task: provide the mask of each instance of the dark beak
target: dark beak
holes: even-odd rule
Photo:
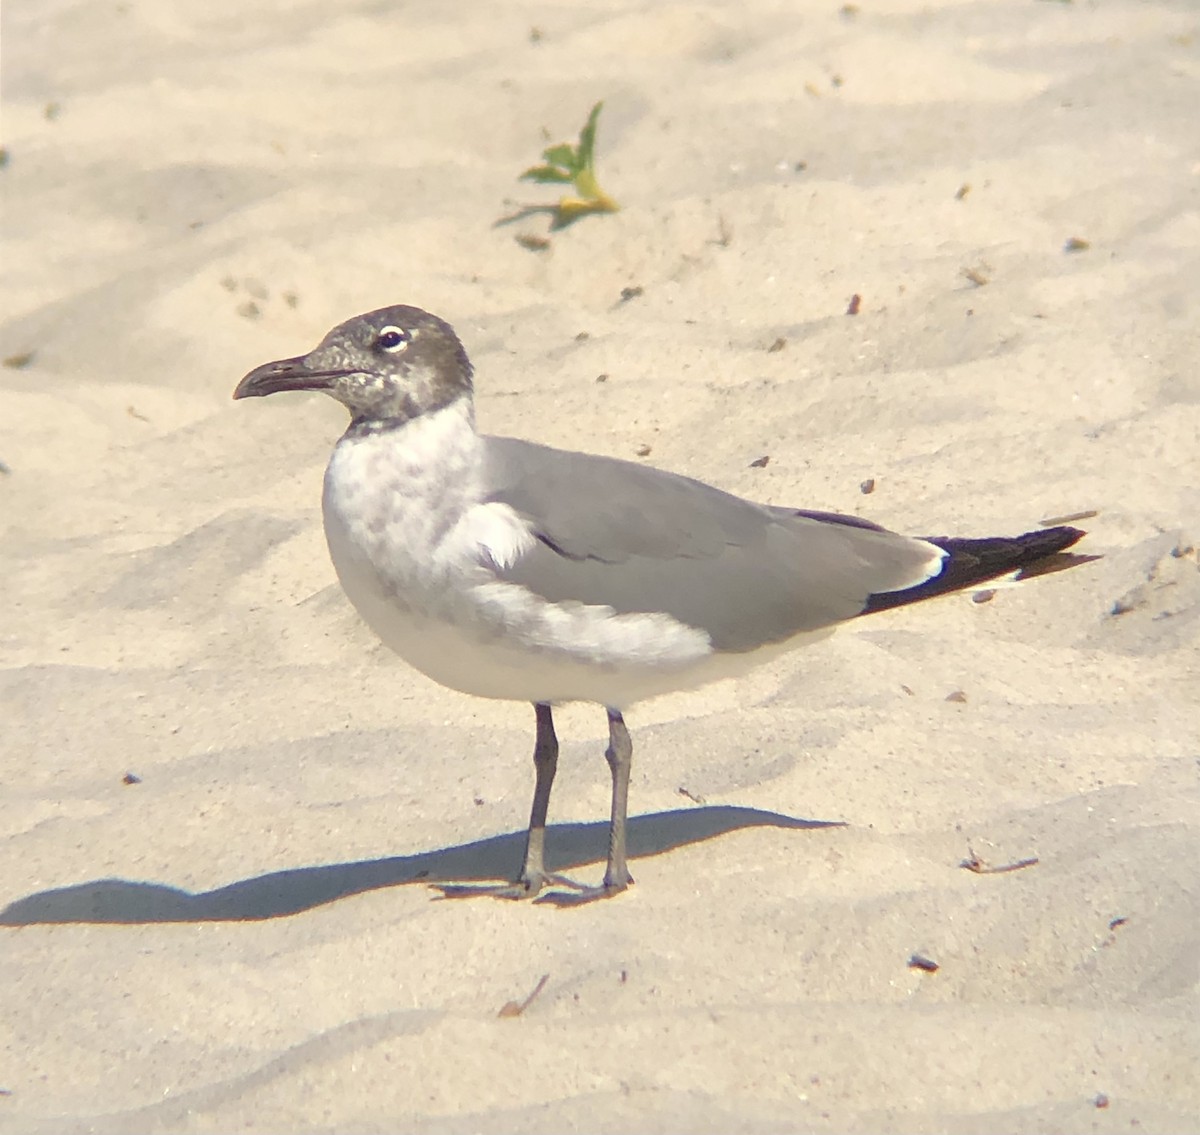
[[[234,400],[252,397],[260,397],[283,391],[328,391],[336,378],[352,372],[340,370],[334,371],[321,371],[310,369],[306,364],[305,357],[297,357],[267,363],[251,371],[240,381],[233,394]]]

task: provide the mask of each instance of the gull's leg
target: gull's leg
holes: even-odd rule
[[[545,876],[556,884],[566,884],[575,888],[575,893],[551,892],[537,901],[562,906],[580,905],[617,894],[624,890],[634,881],[628,870],[626,837],[628,793],[632,756],[632,743],[621,713],[608,706],[609,742],[605,755],[612,777],[612,789],[608,859],[603,883],[598,886],[581,888],[558,876]]]
[[[534,754],[535,785],[522,868],[518,877],[512,884],[490,885],[433,885],[447,898],[484,896],[513,899],[534,898],[547,883],[578,888],[577,884],[562,876],[546,874],[544,858],[545,828],[551,791],[557,768],[558,742],[554,727],[551,706],[547,703],[534,703],[537,726]]]
[[[558,755],[558,742],[553,723],[551,706],[546,703],[534,703],[537,724],[534,754],[535,776],[535,787],[528,829],[522,870],[516,881],[516,886],[524,886],[528,894],[536,895],[546,879],[544,858],[545,828],[551,791],[556,772]]]
[[[625,889],[633,880],[628,870],[626,856],[626,839],[628,792],[632,758],[632,743],[621,713],[610,706],[607,710],[609,723],[610,739],[605,755],[612,775],[612,794],[608,862],[603,886],[608,893],[615,893]]]

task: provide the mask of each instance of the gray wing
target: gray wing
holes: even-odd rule
[[[510,505],[531,527],[539,542],[500,576],[552,601],[607,605],[619,613],[661,611],[708,634],[716,650],[744,652],[862,614],[871,595],[915,586],[936,573],[942,553],[927,543],[888,532],[859,519],[758,505],[689,478],[611,458],[560,451],[515,439],[486,437],[484,472],[487,499]]]

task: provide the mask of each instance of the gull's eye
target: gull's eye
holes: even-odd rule
[[[379,347],[388,352],[394,353],[403,350],[409,343],[412,337],[410,332],[394,326],[389,326],[382,329],[377,336],[376,342]]]

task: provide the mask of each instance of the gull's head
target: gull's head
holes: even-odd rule
[[[403,422],[471,395],[472,368],[461,342],[448,323],[418,308],[399,305],[358,316],[332,329],[317,347],[305,355],[263,364],[246,375],[234,390],[234,398],[260,397],[283,391],[323,391],[347,407],[354,423]]]

